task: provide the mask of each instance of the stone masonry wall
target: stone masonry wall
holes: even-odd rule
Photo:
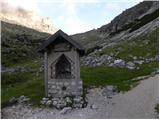
[[[65,79],[58,79],[55,81],[48,81],[48,97],[55,97],[62,98],[66,96],[81,96],[83,92],[82,86],[82,82],[81,80],[69,79],[71,80]]]

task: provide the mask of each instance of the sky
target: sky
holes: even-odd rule
[[[42,17],[48,17],[56,28],[62,30],[70,35],[72,34],[84,32],[89,30],[98,28],[110,22],[115,17],[121,13],[125,10],[137,4],[143,0],[4,0],[6,1],[11,5],[13,6],[20,7],[31,10],[35,12]]]

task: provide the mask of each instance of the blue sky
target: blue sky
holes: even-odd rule
[[[14,4],[27,8],[31,8],[31,9],[36,11],[38,15],[42,16],[43,17],[49,17],[53,24],[57,29],[60,29],[69,34],[72,34],[84,32],[95,28],[95,29],[100,27],[103,25],[108,23],[115,17],[125,10],[137,4],[143,0],[26,0],[24,3],[24,0],[16,0]]]

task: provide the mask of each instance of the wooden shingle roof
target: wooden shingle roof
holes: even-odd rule
[[[56,33],[51,36],[45,41],[44,41],[38,50],[38,52],[45,52],[43,51],[51,45],[51,44],[55,44],[54,43],[58,37],[62,37],[63,39],[67,41],[71,44],[78,50],[81,55],[85,54],[84,53],[84,49],[82,45],[76,41],[74,40],[69,36],[61,30],[58,30]]]

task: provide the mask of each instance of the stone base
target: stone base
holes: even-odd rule
[[[71,79],[72,80],[62,79],[64,80],[60,79],[57,79],[57,81],[49,81],[48,84],[48,96],[46,97],[51,97],[55,98],[54,97],[58,98],[62,97],[64,98],[66,96],[81,96],[83,93],[82,81],[80,79],[75,81],[73,78],[73,80]]]
[[[43,98],[41,102],[41,104],[45,105],[46,106],[55,108],[59,109],[63,109],[65,107],[80,108],[82,108],[86,107],[87,104],[86,103],[85,99],[83,97],[79,96],[80,97],[71,96],[67,96],[62,98],[56,98],[58,97],[54,98]]]

